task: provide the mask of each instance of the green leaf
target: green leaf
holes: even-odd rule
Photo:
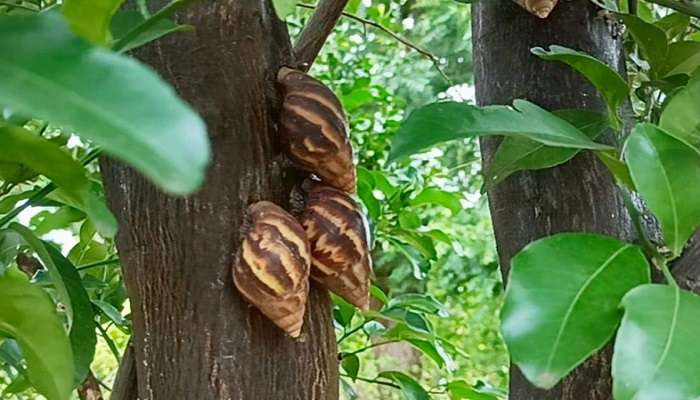
[[[637,191],[635,187],[630,174],[628,166],[624,162],[617,158],[613,151],[596,151],[595,154],[608,169],[618,183],[633,191]]]
[[[423,234],[419,232],[402,229],[392,229],[392,235],[399,240],[406,243],[419,252],[424,257],[429,260],[437,260],[437,253],[432,238],[428,235]]]
[[[502,181],[513,173],[522,170],[535,170],[553,167],[561,164],[573,158],[580,150],[575,149],[547,146],[543,144],[526,138],[512,136],[505,138],[499,146],[488,169],[484,173],[484,180],[487,185],[494,185]],[[595,112],[583,110],[560,110],[553,113],[565,120],[580,130],[589,138],[596,139],[609,125],[607,116]]]
[[[346,380],[341,378],[340,380],[341,384],[342,391],[346,400],[355,400],[360,399],[351,384],[346,381]]]
[[[353,354],[347,354],[342,356],[341,366],[346,373],[354,380],[356,379],[359,371],[360,365],[360,361],[357,355]]]
[[[127,162],[155,181],[159,186],[173,193],[186,193],[195,190],[202,182],[210,154],[204,123],[196,113],[175,95],[174,91],[151,70],[133,60],[90,45],[74,35],[60,16],[52,12],[29,16],[0,16],[0,53],[7,55],[0,60],[0,102],[20,111],[29,113],[64,129],[72,131],[100,146],[104,151]]]
[[[4,395],[14,394],[21,393],[31,388],[31,384],[27,378],[24,375],[18,374],[12,381],[9,385],[6,386],[2,393]]]
[[[194,28],[189,25],[179,25],[168,19],[164,18],[159,20],[152,26],[141,33],[127,44],[124,48],[120,49],[120,52],[127,52],[161,38],[172,33],[190,31]],[[111,26],[112,35],[114,36],[114,42],[118,41],[134,28],[143,23],[146,19],[140,12],[131,10],[119,11],[112,19]]]
[[[683,41],[681,42],[675,42],[670,44],[666,64],[664,68],[664,76],[669,76],[682,73],[686,74],[690,74],[700,66],[700,42],[694,41]]]
[[[72,193],[79,193],[86,190],[89,184],[84,168],[67,153],[54,143],[23,128],[8,126],[0,126],[0,140],[3,144],[3,150],[0,154],[0,161],[15,162],[25,165],[49,178],[58,186]]]
[[[430,400],[430,396],[426,390],[413,378],[399,371],[384,371],[377,376],[380,378],[385,378],[391,380],[399,386],[406,400]]]
[[[99,308],[102,313],[118,326],[122,326],[127,325],[127,321],[123,318],[120,312],[111,304],[107,302],[99,300],[92,300],[92,302],[95,306]]]
[[[388,303],[388,307],[402,308],[409,309],[430,314],[437,314],[443,316],[448,316],[447,311],[444,305],[437,300],[432,295],[419,293],[405,293],[392,298]]]
[[[452,358],[445,350],[438,341],[431,341],[412,338],[406,340],[408,342],[434,361],[439,368],[445,368],[451,372],[455,370],[456,366]]]
[[[374,284],[372,284],[370,288],[370,294],[384,305],[387,305],[389,301],[388,297],[380,287]]]
[[[609,108],[611,116],[616,116],[619,109],[628,96],[630,89],[626,81],[614,70],[599,60],[585,53],[570,49],[565,47],[553,45],[548,50],[538,47],[532,49],[532,53],[543,59],[560,61],[569,65],[587,78],[593,85],[600,92]]]
[[[622,302],[625,312],[615,345],[612,369],[614,381],[614,395],[616,400],[681,400],[696,399],[700,397],[700,348],[697,344],[697,340],[700,335],[700,296],[666,285],[644,285],[633,290],[625,296]]]
[[[655,22],[654,21],[654,25],[662,29],[665,33],[669,39],[673,39],[679,36],[684,33],[687,29],[689,25],[690,21],[690,17],[685,14],[677,12],[669,13],[669,14]]]
[[[16,257],[19,246],[22,242],[21,237],[15,232],[9,229],[0,229],[0,276],[2,276],[7,268],[12,264]]]
[[[272,0],[276,13],[280,20],[285,20],[287,16],[288,16],[294,12],[296,5],[296,0]]]
[[[481,392],[465,381],[461,380],[448,383],[447,388],[450,398],[450,400],[499,400],[499,398],[493,395],[486,393]]]
[[[49,232],[56,229],[65,229],[69,227],[74,223],[82,220],[85,218],[85,214],[74,208],[70,207],[61,207],[54,212],[46,211],[46,210],[39,213],[32,218],[32,224],[34,224],[34,231],[35,235],[40,236],[44,235]]]
[[[650,272],[648,262],[638,247],[609,237],[583,233],[563,233],[538,240],[529,244],[511,260],[512,268],[508,282],[502,314],[502,333],[508,346],[512,359],[520,368],[524,375],[536,386],[547,389],[552,387],[578,365],[606,344],[612,336],[621,318],[621,312],[618,308],[621,299],[628,291],[636,286],[650,281]]]
[[[110,40],[111,36],[109,27],[112,17],[122,4],[123,0],[65,0],[61,8],[61,12],[65,16],[74,32],[91,42],[101,45],[105,44]]]
[[[610,147],[592,141],[586,135],[564,120],[532,103],[524,100],[515,100],[513,107],[497,105],[484,107],[478,107],[463,103],[451,102],[435,103],[419,108],[410,115],[393,138],[388,162],[416,153],[424,149],[445,141],[488,135],[500,135],[525,137],[551,146],[587,149],[605,149]]]
[[[68,317],[70,331],[69,335],[74,361],[75,381],[76,385],[82,382],[88,374],[90,365],[94,357],[96,344],[95,319],[93,308],[88,295],[82,283],[82,279],[73,265],[56,249],[51,245],[39,239],[27,228],[19,224],[13,223],[9,227],[22,236],[24,240],[37,254],[49,272],[52,281],[66,310]]]
[[[355,314],[356,308],[351,304],[346,301],[340,297],[336,295],[331,293],[331,297],[333,302],[336,307],[334,308],[333,313],[335,320],[343,327],[349,327]]]
[[[675,94],[664,109],[661,115],[659,124],[660,128],[666,131],[672,135],[700,149],[700,111],[700,76],[689,81],[688,85]]]
[[[668,51],[668,40],[665,31],[653,24],[647,23],[635,15],[627,14],[618,14],[617,16],[622,19],[631,35],[637,44],[641,53],[650,65],[653,77],[657,77],[661,73],[666,62],[666,58]]]
[[[9,269],[0,279],[0,331],[12,336],[19,344],[27,364],[27,374],[35,389],[49,400],[68,400],[73,386],[73,358],[69,341],[66,335],[61,321],[55,312],[55,306],[43,290],[30,284],[27,277],[16,269]]]
[[[461,200],[463,196],[458,193],[445,191],[435,187],[428,187],[423,190],[414,198],[409,201],[410,206],[418,206],[426,204],[433,205],[440,205],[450,210],[453,216],[459,213],[462,209]]]
[[[648,207],[657,217],[661,225],[667,245],[675,255],[680,255],[686,242],[700,224],[700,184],[700,151],[666,133],[652,124],[639,124],[634,129],[628,139],[625,148],[625,157],[636,188]]]

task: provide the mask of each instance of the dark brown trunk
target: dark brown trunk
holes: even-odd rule
[[[510,1],[481,1],[476,3],[473,12],[474,58],[477,100],[480,105],[495,104],[509,104],[516,98],[528,99],[548,109],[583,108],[605,112],[604,104],[592,86],[569,67],[559,63],[543,61],[530,53],[532,47],[556,44],[584,51],[621,70],[624,64],[621,42],[614,27],[597,15],[597,10],[589,0],[562,0],[548,19],[542,20],[530,15]],[[583,231],[600,233],[627,239],[632,237],[629,220],[618,192],[608,172],[589,152],[558,168],[516,174],[489,191],[490,206],[503,275],[507,276],[510,258],[526,244],[541,237],[564,231]],[[511,369],[510,398],[516,400],[611,400],[610,351],[603,351],[577,369],[559,385],[547,392],[532,386],[514,365]],[[500,140],[491,138],[482,140],[482,152],[485,165],[489,163]]]
[[[241,298],[234,288],[230,268],[239,243],[241,225],[246,207],[254,201],[265,199],[287,206],[289,189],[297,180],[294,173],[286,168],[276,150],[276,117],[280,100],[273,84],[277,68],[290,60],[290,45],[285,25],[277,19],[268,1],[253,0],[200,1],[178,15],[178,22],[194,25],[195,32],[173,35],[138,52],[137,57],[154,67],[207,121],[214,156],[204,186],[197,194],[184,198],[173,198],[160,192],[133,170],[111,160],[101,160],[108,202],[121,224],[117,242],[132,310],[134,329],[133,339],[140,399],[148,399],[335,400],[338,396],[337,354],[328,296],[325,291],[312,288],[304,329],[300,341],[289,338]]]

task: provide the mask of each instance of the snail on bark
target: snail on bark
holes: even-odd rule
[[[237,253],[233,268],[234,282],[239,292],[273,322],[291,336],[296,337],[300,336],[309,290],[310,254],[309,244],[304,230],[294,217],[270,201],[262,201],[249,206],[248,213],[250,226]]]
[[[358,308],[366,310],[369,306],[369,290],[372,267],[367,226],[364,216],[358,204],[347,193],[319,183],[307,184],[306,208],[300,219],[310,243],[312,265],[311,278],[320,283]]]
[[[283,90],[284,97],[280,120],[280,130],[283,144],[290,159],[300,168],[316,175],[326,184],[349,193],[355,193],[357,180],[353,160],[353,151],[349,141],[347,130],[347,119],[341,103],[332,91],[319,81],[298,70],[284,67],[279,70],[277,79]]]

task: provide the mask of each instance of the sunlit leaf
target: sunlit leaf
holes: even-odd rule
[[[485,393],[482,392],[470,385],[466,381],[461,380],[448,383],[447,388],[448,392],[450,396],[450,400],[499,400],[498,397],[491,394]]]
[[[287,16],[288,16],[294,12],[296,5],[296,0],[273,0],[272,2],[275,9],[277,15],[281,20],[285,20]]]
[[[648,262],[638,247],[609,237],[583,233],[565,233],[543,238],[528,245],[511,260],[512,268],[506,291],[505,303],[502,310],[502,333],[508,346],[513,362],[517,364],[525,376],[536,386],[547,389],[552,387],[578,365],[606,344],[613,335],[622,315],[618,307],[620,300],[630,289],[650,281],[650,271]]]
[[[102,45],[107,43],[110,39],[110,23],[112,18],[123,2],[123,0],[64,0],[61,9],[62,14],[66,17],[70,24],[72,30],[79,35],[91,42]]]
[[[686,242],[700,224],[700,184],[700,151],[666,133],[652,124],[641,124],[636,126],[629,137],[625,147],[625,156],[635,186],[648,207],[658,219],[661,225],[667,245],[675,255],[680,255]]]
[[[674,136],[685,141],[699,149],[700,147],[700,76],[689,81],[688,85],[674,95],[664,109],[661,115],[659,125],[662,129]]]
[[[384,371],[377,376],[380,378],[386,378],[396,383],[401,389],[403,395],[405,396],[406,400],[430,400],[430,395],[415,379],[399,371]]]
[[[443,190],[435,187],[429,187],[424,189],[414,198],[409,201],[409,204],[413,206],[418,206],[426,204],[443,206],[451,211],[452,215],[456,215],[463,209],[460,201],[462,197],[460,194]]]
[[[697,340],[700,335],[700,296],[666,285],[644,285],[633,290],[625,296],[622,302],[625,312],[616,340],[612,369],[614,381],[614,395],[616,400],[684,400],[700,398],[700,348],[697,344]]]

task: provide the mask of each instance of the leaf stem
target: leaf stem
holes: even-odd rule
[[[108,335],[107,331],[103,328],[101,324],[97,323],[96,325],[101,335],[107,344],[110,350],[116,359],[118,365],[120,363],[121,359],[119,351],[116,346],[114,342],[112,340]]]
[[[155,13],[149,18],[139,24],[128,32],[111,47],[113,51],[120,52],[130,44],[135,39],[141,34],[153,26],[161,20],[169,17],[179,10],[187,6],[197,0],[174,0]]]
[[[669,285],[678,286],[668,267],[666,258],[659,252],[655,244],[651,241],[643,224],[642,219],[642,215],[634,203],[629,192],[625,188],[620,188],[624,203],[629,213],[638,236],[641,242],[643,248],[647,254],[652,260],[653,264],[663,273],[666,280]]]
[[[387,381],[362,377],[353,377],[349,375],[340,372],[340,376],[369,383],[377,384],[392,387],[397,389],[401,389],[401,387],[393,383]]]
[[[349,353],[342,353],[341,359],[344,358],[364,352],[373,348],[388,344],[399,342],[400,340],[395,339],[393,340],[389,340],[380,342],[372,343],[372,344]]]
[[[337,342],[338,345],[350,336],[360,330],[369,322],[373,320],[373,318],[368,318],[363,321],[360,325],[354,328],[349,331],[345,332]]]
[[[118,263],[121,261],[118,257],[113,257],[108,259],[87,264],[76,267],[76,271],[81,271],[89,269],[107,265]]]

